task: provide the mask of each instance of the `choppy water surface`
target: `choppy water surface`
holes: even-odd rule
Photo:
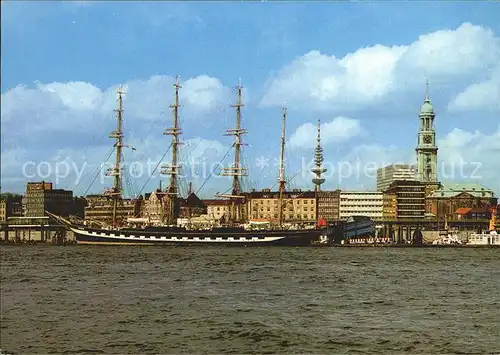
[[[389,353],[490,353],[500,351],[500,249],[285,248],[149,247],[64,247],[40,246],[34,247],[2,246],[1,251],[1,349],[17,353],[146,353],[338,353],[342,352]]]

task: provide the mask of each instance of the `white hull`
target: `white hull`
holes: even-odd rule
[[[486,246],[490,245],[495,246],[500,246],[500,235],[495,232],[490,232],[492,233],[486,234],[487,233],[477,234],[475,233],[471,235],[468,241],[467,245],[476,246]]]

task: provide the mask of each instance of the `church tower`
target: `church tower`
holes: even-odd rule
[[[416,148],[417,158],[417,180],[429,185],[438,184],[437,169],[437,154],[438,148],[436,145],[436,137],[434,127],[434,123],[435,113],[429,97],[429,88],[428,81],[426,81],[425,96],[424,104],[422,105],[419,116],[420,120],[420,127],[418,135],[418,143]]]

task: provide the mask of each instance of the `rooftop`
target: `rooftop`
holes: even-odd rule
[[[443,184],[441,188],[433,192],[429,197],[441,198],[445,198],[454,197],[460,194],[465,192],[473,196],[478,197],[496,197],[493,191],[479,184],[475,183],[447,183]]]

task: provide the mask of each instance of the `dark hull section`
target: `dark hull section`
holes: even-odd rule
[[[350,219],[343,227],[343,239],[348,239],[352,238],[361,237],[373,236],[375,232],[374,223],[370,218],[362,216],[355,216]]]
[[[198,245],[233,246],[306,246],[317,245],[321,239],[326,246],[329,239],[328,229],[324,229],[283,231],[246,231],[242,232],[204,231],[185,231],[177,230],[173,231],[135,230],[128,230],[114,231],[71,227],[79,244],[102,245],[171,245],[178,246]]]

